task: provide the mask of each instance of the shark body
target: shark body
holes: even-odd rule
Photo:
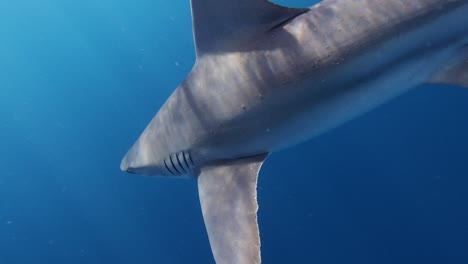
[[[121,162],[122,171],[139,174],[180,177],[185,175],[198,178],[201,207],[216,263],[260,263],[260,241],[257,222],[256,181],[261,165],[270,153],[307,140],[341,124],[423,83],[439,83],[468,87],[468,0],[326,0],[309,8],[299,9],[282,7],[263,0],[191,0],[197,59],[191,72],[165,103]]]

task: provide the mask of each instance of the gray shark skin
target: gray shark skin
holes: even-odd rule
[[[256,184],[259,170],[269,153],[289,147],[321,134],[423,83],[437,83],[468,87],[468,0],[326,0],[309,8],[299,9],[282,7],[263,0],[191,0],[197,60],[191,72],[165,103],[123,159],[121,165],[123,171],[136,174],[181,177],[186,176],[198,179],[201,206],[213,254],[217,263],[260,263],[260,240],[257,222]]]

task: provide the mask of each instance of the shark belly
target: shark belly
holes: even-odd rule
[[[351,61],[340,66],[323,76],[314,76],[281,88],[285,91],[296,90],[295,96],[291,96],[286,92],[278,92],[259,102],[260,107],[255,108],[240,115],[236,119],[220,126],[226,125],[226,129],[216,130],[209,136],[211,144],[198,148],[193,149],[195,157],[202,163],[206,160],[212,160],[213,155],[222,160],[256,155],[275,151],[290,147],[320,135],[377,107],[386,102],[428,81],[433,74],[462,49],[464,41],[457,41],[441,48],[439,47],[422,52],[415,56],[393,62],[374,73],[364,76],[358,72],[354,78],[349,78],[352,69],[359,69],[363,62],[371,68],[379,63],[375,60],[382,51],[377,47],[361,57],[368,60]],[[244,107],[239,102],[239,108]]]
[[[249,140],[241,146],[232,145],[228,147],[230,151],[237,152],[236,156],[246,156],[279,150],[295,145],[322,134],[350,120],[359,116],[425,82],[441,64],[450,59],[458,49],[458,45],[453,45],[430,55],[422,53],[420,57],[395,63],[387,69],[362,79],[353,80],[346,84],[328,87],[326,79],[340,79],[340,75],[347,70],[339,68],[328,76],[322,79],[313,78],[302,81],[299,87],[291,88],[306,91],[302,95],[286,101],[285,96],[279,95],[278,100],[284,103],[274,104],[267,110],[262,112],[255,121],[258,124],[252,124],[252,129],[244,138]],[[317,90],[312,87],[317,87],[317,83],[322,83]],[[236,133],[247,133],[245,129]],[[355,67],[352,63],[347,67]]]
[[[384,71],[360,80],[355,80],[341,87],[326,87],[330,92],[325,91],[319,94],[315,92],[305,98],[309,99],[309,103],[302,99],[290,105],[290,111],[296,114],[282,124],[268,131],[273,134],[270,138],[282,139],[273,143],[273,150],[279,150],[297,144],[324,133],[373,109],[402,94],[424,83],[434,72],[435,68],[445,61],[449,60],[456,49],[453,46],[442,51],[415,59],[403,61],[395,64]],[[316,83],[316,79],[304,80],[303,89],[311,88]],[[339,69],[332,77],[340,79]],[[273,110],[272,115],[276,115]]]

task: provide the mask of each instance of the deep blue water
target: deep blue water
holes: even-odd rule
[[[120,160],[168,96],[190,70],[194,59],[189,0],[134,0],[5,0],[0,2],[0,179],[0,264],[33,263],[213,263],[199,205],[195,180],[179,180],[143,177],[121,173],[119,169]],[[259,185],[260,220],[263,263],[468,263],[468,89],[439,86],[423,86],[339,128],[299,146],[271,155],[262,170]],[[312,0],[282,0],[283,5],[306,6],[313,4]]]

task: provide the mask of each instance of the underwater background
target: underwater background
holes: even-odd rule
[[[59,263],[214,263],[199,206],[196,181],[136,176],[119,172],[120,160],[167,98],[189,72],[194,61],[189,0],[0,0],[0,264]],[[431,85],[418,88],[353,121],[301,145],[271,155],[259,174],[259,217],[263,263],[468,263],[468,89]],[[284,0],[276,2],[290,6],[310,6],[317,1]]]

